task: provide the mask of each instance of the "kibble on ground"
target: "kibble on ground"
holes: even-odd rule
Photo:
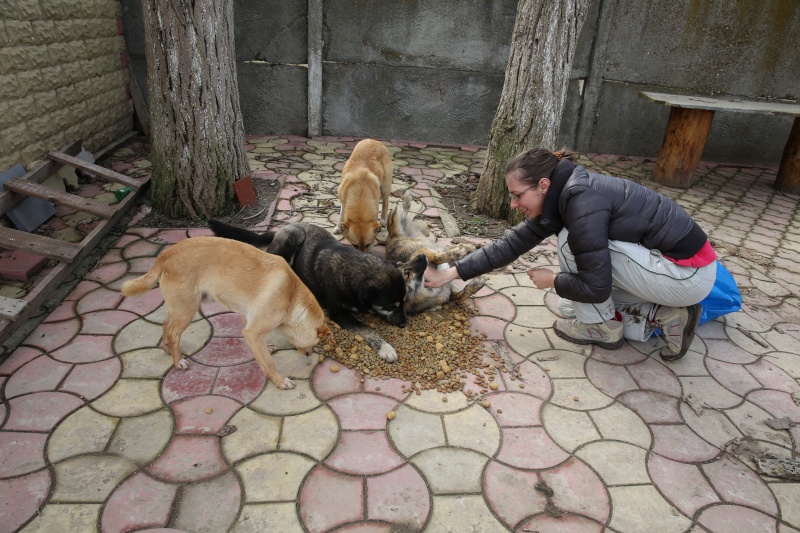
[[[498,387],[493,382],[499,368],[503,366],[502,359],[485,340],[485,336],[473,335],[468,321],[476,313],[467,303],[454,303],[443,307],[441,311],[424,313],[408,317],[407,326],[403,328],[391,325],[379,317],[372,315],[360,315],[363,322],[378,332],[398,352],[398,360],[392,363],[384,362],[362,337],[350,331],[342,329],[332,321],[327,321],[334,332],[335,343],[326,342],[322,347],[322,353],[343,365],[361,372],[362,378],[397,379],[411,382],[416,392],[434,389],[442,393],[463,390],[468,375],[472,375],[481,395]]]

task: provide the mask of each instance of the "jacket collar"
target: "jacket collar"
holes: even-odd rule
[[[550,186],[543,202],[542,214],[540,216],[540,223],[545,226],[554,230],[559,230],[564,226],[559,211],[559,198],[566,183],[578,166],[568,159],[562,159],[557,165],[550,177]]]

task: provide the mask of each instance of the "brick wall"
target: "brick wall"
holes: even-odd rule
[[[122,10],[120,0],[0,0],[0,172],[18,163],[25,165],[45,157],[48,150],[60,148],[68,142],[81,138],[87,151],[96,152],[133,130],[132,104],[127,91],[128,77],[127,60],[121,20]]]

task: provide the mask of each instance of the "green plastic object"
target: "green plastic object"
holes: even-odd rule
[[[114,194],[115,198],[119,201],[121,201],[133,190],[129,187],[124,187],[114,191]]]

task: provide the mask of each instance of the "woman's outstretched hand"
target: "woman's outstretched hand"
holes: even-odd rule
[[[425,281],[424,285],[429,288],[435,288],[440,287],[451,281],[460,278],[456,267],[451,267],[444,270],[437,270],[434,266],[429,266],[426,270],[424,274]]]
[[[557,274],[548,268],[540,267],[532,269],[527,272],[528,276],[537,288],[542,290],[552,288]]]

